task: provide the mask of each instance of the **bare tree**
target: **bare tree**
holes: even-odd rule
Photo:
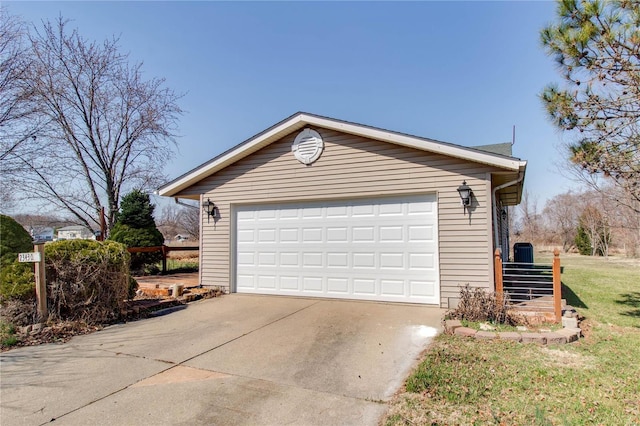
[[[180,221],[185,233],[196,240],[200,238],[200,207],[194,208],[187,208],[182,211]]]
[[[25,24],[14,16],[10,15],[5,7],[0,7],[0,180],[0,201],[4,210],[13,200],[12,177],[20,166],[20,162],[15,161],[17,155],[24,157],[31,157],[38,150],[31,141],[35,138],[41,123],[37,114],[37,105],[34,101],[33,92],[28,83],[33,77],[34,71],[31,58],[27,51],[26,42],[27,33]]]
[[[30,52],[36,72],[29,86],[49,125],[38,133],[41,151],[36,158],[14,156],[26,170],[24,188],[32,197],[34,193],[60,209],[68,211],[77,221],[92,229],[96,229],[100,223],[99,210],[105,206],[108,229],[114,224],[121,193],[134,188],[151,188],[164,178],[162,168],[171,155],[178,117],[182,112],[177,103],[179,96],[164,86],[164,80],[155,78],[146,81],[142,76],[141,63],[130,65],[128,55],[119,52],[118,39],[109,39],[101,43],[87,41],[75,30],[69,30],[67,21],[60,17],[55,23],[46,22],[41,29],[35,28],[29,36]]]
[[[565,253],[569,251],[574,244],[577,229],[581,206],[579,202],[579,196],[571,192],[557,195],[549,200],[548,200],[543,211],[544,218],[547,224],[547,229],[555,235],[561,244]]]
[[[601,210],[597,208],[594,204],[587,204],[587,205],[580,216],[580,222],[591,242],[592,255],[601,254],[606,257],[608,256],[611,239],[611,228],[607,216],[603,214]]]
[[[531,196],[527,189],[525,190],[522,196],[521,203],[517,206],[518,219],[515,227],[517,240],[521,241],[534,243],[542,241],[541,235],[543,228],[542,217],[538,211],[537,198]]]
[[[591,191],[584,197],[597,206],[606,218],[610,228],[611,236],[609,243],[614,247],[623,250],[626,256],[633,257],[640,255],[640,214],[636,213],[640,210],[640,202],[636,200],[629,194],[617,186],[613,185],[608,185],[605,192]],[[619,203],[617,200],[623,200]]]
[[[170,240],[180,233],[181,233],[180,218],[181,211],[176,205],[167,205],[163,207],[161,212],[156,219],[157,228],[161,231],[165,239],[166,240]]]
[[[177,234],[185,234],[191,238],[195,239],[199,239],[199,229],[200,225],[199,212],[199,207],[184,204],[178,205],[174,204],[165,206],[156,221],[158,227],[167,240],[174,238]]]

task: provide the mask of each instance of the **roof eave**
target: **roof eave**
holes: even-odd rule
[[[159,188],[157,194],[163,196],[175,196],[188,187],[264,147],[290,133],[307,125],[330,129],[425,151],[436,153],[492,166],[508,170],[519,171],[526,166],[526,162],[512,157],[506,157],[446,143],[357,124],[301,112],[293,115],[198,167]]]

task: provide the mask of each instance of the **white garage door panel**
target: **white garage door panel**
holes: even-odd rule
[[[241,206],[236,209],[236,291],[242,293],[254,293],[330,297],[354,299],[439,304],[437,222],[436,195],[423,195],[398,198],[257,206]]]

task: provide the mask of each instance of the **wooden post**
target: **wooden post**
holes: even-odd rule
[[[34,251],[40,253],[40,261],[34,264],[35,270],[36,289],[37,305],[37,309],[38,317],[40,322],[46,321],[48,317],[46,282],[45,270],[44,243],[34,245]]]
[[[561,271],[560,264],[559,251],[557,248],[554,250],[553,267],[552,265],[553,277],[553,286],[554,308],[555,316],[558,323],[561,321],[562,315],[561,301],[562,297],[561,292]]]
[[[166,274],[167,266],[167,260],[166,262],[167,257],[168,249],[167,251],[167,246],[163,245],[162,246],[162,274]]]
[[[497,294],[501,295],[503,292],[503,266],[501,256],[501,249],[497,248],[494,254],[494,268],[495,286],[495,290]]]

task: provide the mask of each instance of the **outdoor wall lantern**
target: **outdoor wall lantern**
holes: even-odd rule
[[[467,208],[466,207],[471,205],[471,198],[473,193],[470,187],[466,184],[466,180],[456,189],[459,193],[462,202],[463,208]]]
[[[208,224],[209,222],[210,217],[216,218],[219,214],[219,210],[215,203],[211,202],[209,198],[208,198],[206,202],[203,202],[203,212],[207,214],[207,220]]]

